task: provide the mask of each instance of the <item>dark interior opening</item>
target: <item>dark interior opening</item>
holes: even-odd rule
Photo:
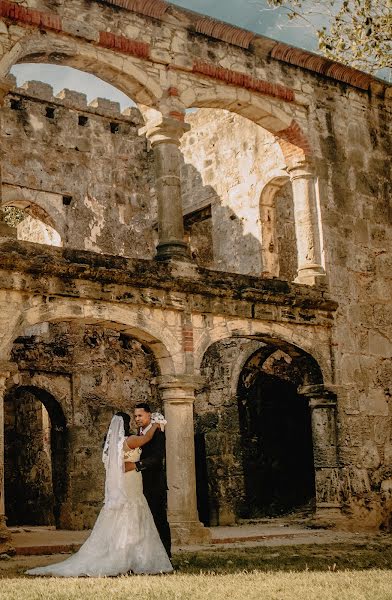
[[[240,381],[239,392],[239,410],[244,469],[247,518],[271,517],[286,514],[311,504],[315,496],[315,488],[312,438],[310,415],[307,399],[297,394],[297,384],[259,370],[250,385]]]
[[[55,109],[52,107],[46,107],[45,112],[45,116],[50,119],[53,119],[55,116]]]
[[[46,391],[32,387],[24,386],[13,390],[6,396],[4,404],[5,418],[5,504],[8,525],[60,525],[61,507],[66,498],[68,481],[67,472],[67,450],[68,442],[65,416],[58,402]]]

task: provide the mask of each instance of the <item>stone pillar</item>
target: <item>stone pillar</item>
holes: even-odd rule
[[[4,483],[4,399],[6,388],[6,382],[7,380],[15,369],[13,364],[0,363],[0,552],[8,552],[12,547],[10,544],[11,535],[6,525],[5,506]]]
[[[162,116],[158,119],[149,123],[143,128],[138,131],[140,135],[145,135],[149,139],[155,156],[156,186],[158,205],[158,226],[159,240],[156,256],[157,260],[167,260],[171,259],[190,260],[190,253],[188,244],[184,240],[183,211],[180,174],[181,162],[180,140],[183,134],[190,129],[189,125],[176,119]]]
[[[1,109],[0,112],[0,237],[12,237],[17,238],[17,233],[16,228],[11,227],[5,222],[4,215],[2,208],[2,173],[1,164],[3,156],[3,149],[1,145],[1,141],[3,132],[3,125],[2,127],[3,117]],[[12,83],[0,79],[0,110],[2,106],[3,107],[5,99],[12,87]]]
[[[308,397],[311,416],[316,492],[316,517],[321,520],[330,519],[341,519],[340,486],[340,480],[338,464],[337,440],[336,405],[336,395],[322,385],[314,386],[304,386],[299,389],[299,393]]]
[[[325,271],[322,265],[321,248],[321,233],[319,223],[319,217],[317,207],[316,184],[315,178],[309,164],[304,162],[288,169],[289,174],[292,184],[296,238],[297,244],[298,268],[297,276],[295,282],[310,285],[321,284],[326,282]]]
[[[199,521],[197,509],[193,415],[194,391],[196,384],[195,378],[190,376],[160,376],[156,380],[163,399],[165,416],[168,422],[166,429],[166,460],[168,487],[168,518],[171,530],[173,545],[209,543],[210,533]]]

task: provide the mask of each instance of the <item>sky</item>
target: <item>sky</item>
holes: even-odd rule
[[[269,8],[266,0],[176,0],[173,4],[219,19],[269,37],[311,50],[317,49],[317,41],[311,31],[303,27],[289,23],[283,11]],[[129,98],[113,87],[92,75],[67,67],[45,64],[25,64],[14,66],[11,71],[17,78],[17,85],[21,86],[25,81],[34,80],[43,81],[52,85],[54,89],[54,95],[66,88],[86,93],[89,101],[99,97],[107,98],[119,102],[122,109],[134,104]]]

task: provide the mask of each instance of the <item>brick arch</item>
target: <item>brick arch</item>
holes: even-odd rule
[[[138,306],[125,308],[111,304],[69,299],[69,300],[53,298],[48,301],[44,298],[30,300],[29,306],[22,314],[17,325],[4,341],[3,354],[9,353],[14,339],[23,334],[29,327],[44,322],[77,321],[85,323],[99,323],[133,336],[150,348],[156,359],[162,375],[177,375],[184,373],[184,356],[182,350],[182,340],[178,340],[166,325],[160,323],[158,315],[148,309],[143,311]]]
[[[121,91],[137,103],[149,106],[155,106],[162,93],[161,86],[143,67],[143,63],[140,59],[143,55],[143,48],[135,46],[133,54],[126,57],[116,55],[113,51],[116,46],[116,41],[107,36],[103,36],[99,46],[94,46],[84,41],[65,37],[52,32],[30,31],[16,43],[10,51],[4,55],[0,61],[0,77],[5,77],[13,65],[19,63],[47,63],[72,67],[87,72],[100,78]]]

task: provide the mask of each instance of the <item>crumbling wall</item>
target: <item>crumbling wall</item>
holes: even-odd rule
[[[285,86],[285,96],[279,100],[281,110],[300,119],[309,162],[316,177],[323,252],[330,293],[340,304],[331,339],[329,361],[332,375],[328,382],[338,396],[339,478],[334,491],[336,502],[342,502],[347,513],[361,523],[388,525],[392,503],[391,378],[392,337],[390,300],[391,296],[390,125],[390,89],[366,76],[327,64],[317,57],[318,71],[298,66],[302,60],[315,60],[292,48],[289,53],[296,67],[284,61],[286,50],[271,42],[277,54],[266,60],[262,40],[247,48],[184,31],[179,25],[149,21],[140,38],[149,41],[153,29],[151,55],[161,65],[162,55],[180,74],[178,96],[202,100],[191,87],[206,86],[212,104],[229,107],[234,101],[233,87],[248,97],[247,115],[256,119],[258,98],[273,95],[267,85],[270,80]],[[155,219],[148,216],[133,238],[127,227],[128,204],[120,198],[118,207],[115,186],[127,186],[129,166],[123,169],[112,162],[122,155],[129,156],[128,139],[120,137],[122,125],[136,131],[136,124],[122,116],[110,118],[86,107],[65,109],[63,98],[57,103],[51,96],[44,111],[42,102],[27,111],[15,104],[5,110],[5,187],[16,189],[25,203],[36,190],[52,206],[56,206],[55,222],[62,219],[63,236],[69,246],[120,254],[153,256],[151,230]],[[286,167],[274,135],[230,113],[202,110],[188,117],[195,130],[183,138],[183,176],[186,213],[196,213],[211,205],[211,235],[201,237],[202,247],[211,239],[214,255],[213,266],[221,270],[259,274],[264,272],[260,257],[259,187],[272,169]],[[147,198],[153,187],[144,166],[144,140],[136,142],[136,173],[143,172],[142,196]],[[139,31],[143,18],[115,12],[117,31],[125,34],[129,22]],[[75,118],[79,112],[91,119],[102,145],[86,132],[88,125]],[[49,154],[45,139],[55,138],[61,150]],[[9,26],[14,38],[3,43],[13,43],[25,28]],[[246,73],[254,90],[240,90]],[[172,38],[163,41],[167,48],[163,51],[157,29]],[[265,115],[266,127],[277,116],[271,103],[271,115]],[[269,149],[260,163],[256,159],[258,148]],[[12,96],[15,101],[34,102],[21,93]],[[156,63],[147,65],[151,76],[155,76]],[[125,61],[113,53],[114,65]],[[107,183],[108,163],[114,179]],[[231,81],[225,97],[223,81]],[[183,64],[194,69],[191,79]],[[112,49],[121,38],[113,34]],[[53,174],[46,169],[53,157]],[[66,216],[67,209],[71,214],[74,201],[75,217]],[[284,321],[283,307],[276,319]],[[55,178],[59,183],[51,187]]]
[[[156,363],[151,352],[133,337],[100,326],[74,325],[67,323],[51,324],[32,335],[17,339],[14,345],[12,357],[18,366],[22,383],[26,372],[34,375],[36,383],[53,391],[65,416],[69,448],[68,457],[64,457],[63,477],[67,479],[67,489],[60,511],[59,525],[64,528],[79,529],[92,527],[103,500],[104,471],[101,458],[103,438],[114,412],[120,409],[132,415],[134,405],[141,401],[149,401],[154,408],[160,409],[160,401],[155,389],[151,384],[152,378],[158,374]],[[72,394],[70,403],[65,401],[66,377],[70,377]],[[28,449],[32,461],[36,460],[38,451],[29,436]],[[8,418],[8,430],[10,436],[17,434],[11,418]],[[34,409],[42,410],[42,404],[35,399]],[[37,484],[42,485],[40,471],[36,470]],[[33,489],[30,494],[35,498]]]
[[[3,112],[3,125],[2,142],[4,150],[3,170],[4,200],[22,208],[57,231],[63,246],[111,254],[152,258],[154,254],[154,224],[156,220],[156,206],[153,173],[152,153],[148,151],[145,137],[139,137],[138,130],[144,122],[137,108],[126,109],[122,114],[118,103],[99,98],[88,104],[85,94],[64,90],[54,97],[51,86],[40,82],[29,82],[8,96]],[[33,241],[49,242],[41,238]]]
[[[212,526],[233,524],[237,519],[246,516],[245,496],[240,424],[239,416],[237,390],[234,382],[239,376],[242,364],[250,353],[260,347],[261,343],[239,338],[213,344],[205,354],[201,368],[204,384],[196,393],[195,406],[196,459],[198,479],[198,493],[199,511],[207,524]],[[204,464],[208,480],[208,487],[203,487],[203,466]]]

